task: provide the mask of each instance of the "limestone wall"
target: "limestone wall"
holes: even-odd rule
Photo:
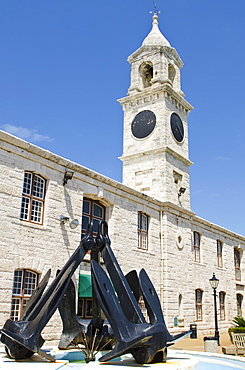
[[[71,218],[77,218],[81,224],[83,196],[99,200],[106,208],[106,219],[108,223],[112,248],[125,274],[131,270],[145,268],[157,289],[167,324],[171,332],[178,332],[189,328],[190,324],[197,323],[199,334],[212,332],[214,324],[212,291],[208,281],[214,272],[220,280],[218,291],[226,292],[225,310],[226,314],[225,320],[219,323],[222,330],[227,330],[232,319],[236,314],[236,293],[244,294],[244,258],[245,238],[222,228],[198,217],[187,209],[169,202],[161,202],[95,172],[0,131],[0,198],[1,204],[0,211],[1,227],[0,240],[1,245],[0,252],[1,271],[0,278],[0,328],[4,323],[10,313],[14,269],[24,268],[31,269],[43,275],[50,268],[52,269],[51,282],[58,269],[62,267],[80,242],[80,226],[73,230],[67,225],[60,225],[59,217],[62,214]],[[43,226],[20,220],[20,210],[24,171],[32,171],[41,175],[48,181],[45,202]],[[148,250],[137,249],[137,222],[138,212],[146,213],[149,217]],[[45,330],[44,337],[56,344],[61,331],[61,322],[57,312]],[[202,312],[204,320],[196,322],[195,289],[203,290]],[[194,262],[193,239],[193,231],[201,233],[200,262]],[[235,281],[234,246],[241,251],[241,281]],[[223,267],[217,267],[217,239],[223,241]],[[63,178],[66,167],[75,172],[73,179],[63,186]],[[174,327],[174,318],[179,318],[179,327]],[[82,264],[81,271],[88,270],[87,264]],[[76,282],[79,270],[75,274]]]

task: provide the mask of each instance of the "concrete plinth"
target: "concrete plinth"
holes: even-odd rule
[[[83,356],[80,351],[76,350],[66,351],[53,350],[50,352],[56,359],[56,363],[51,363],[42,358],[38,354],[34,354],[30,359],[18,361],[13,360],[8,358],[5,353],[4,348],[0,348],[0,369],[9,370],[62,370],[82,370],[122,370],[122,366],[125,368],[134,368],[145,367],[155,370],[164,370],[165,366],[169,370],[198,370],[198,360],[187,354],[170,354],[167,359],[166,363],[162,363],[141,365],[135,362],[133,358],[129,355],[122,356],[121,359],[116,359],[106,363],[101,363],[97,361],[86,364],[82,361],[78,362]],[[99,353],[97,357],[102,356]],[[74,361],[76,362],[69,362]]]
[[[135,362],[133,358],[129,355],[126,355],[106,363],[101,363],[97,361],[87,364],[81,360],[83,356],[80,351],[76,350],[66,351],[52,350],[51,353],[56,359],[55,363],[49,362],[35,353],[30,359],[16,361],[7,357],[2,346],[0,349],[0,369],[7,370],[82,370],[119,370],[131,368],[146,368],[150,370],[197,370],[202,369],[209,370],[213,370],[214,367],[228,369],[245,369],[245,359],[238,356],[229,356],[220,354],[199,352],[194,351],[190,352],[169,350],[166,363],[148,364],[141,365]],[[97,357],[98,358],[103,354],[99,353]]]
[[[204,340],[204,351],[207,352],[218,353],[218,342],[216,338],[211,338],[205,337]]]

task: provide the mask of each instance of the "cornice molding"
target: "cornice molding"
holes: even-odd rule
[[[200,224],[208,230],[212,229],[217,231],[216,232],[222,235],[223,233],[224,237],[227,237],[227,235],[232,239],[237,239],[237,243],[239,244],[239,240],[241,240],[245,242],[245,237],[241,235],[224,228],[224,227],[218,225],[204,219],[200,217],[195,215],[195,217],[193,217],[193,223],[195,223]]]
[[[143,99],[147,98],[151,100],[156,98],[160,99],[160,94],[163,93],[165,98],[169,99],[174,99],[173,103],[178,104],[180,108],[184,109],[187,115],[193,108],[193,106],[186,101],[183,97],[181,92],[177,92],[171,87],[169,82],[166,82],[161,84],[156,87],[154,85],[143,90],[119,99],[117,100],[123,107],[127,104],[137,104],[141,99],[143,104],[144,103]],[[157,94],[159,95],[157,98]]]
[[[245,243],[245,237],[241,235],[224,228],[224,227],[220,226],[216,224],[206,220],[196,215],[193,211],[189,210],[177,205],[170,202],[161,202],[161,206],[160,210],[166,214],[169,213],[173,214],[178,217],[185,218],[193,224],[191,225],[197,225],[195,226],[200,227],[203,229],[205,228],[207,231],[219,234],[222,237],[231,239],[237,246],[239,246],[241,242]]]
[[[119,159],[123,161],[127,161],[133,159],[139,158],[143,156],[148,155],[163,153],[167,153],[171,155],[185,164],[185,165],[190,166],[194,163],[190,161],[190,160],[184,157],[169,147],[168,146],[164,147],[155,149],[152,149],[138,153],[135,154],[123,155],[120,157],[118,157]]]
[[[134,52],[127,58],[128,62],[131,64],[139,59],[140,59],[140,55],[145,52],[151,52],[155,54],[156,52],[160,53],[164,53],[166,57],[171,58],[169,59],[174,59],[176,64],[181,69],[184,64],[177,52],[175,48],[167,46],[151,45],[153,46],[142,46],[139,48]]]

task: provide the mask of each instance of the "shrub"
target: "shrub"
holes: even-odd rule
[[[243,327],[244,329],[245,325],[245,318],[244,318],[240,316],[236,316],[232,321],[232,324],[235,324],[236,327]]]

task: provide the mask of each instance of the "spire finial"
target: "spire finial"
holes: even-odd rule
[[[160,14],[160,11],[157,10],[157,4],[156,6],[157,0],[153,0],[154,11],[149,12],[152,13],[154,13],[154,15],[157,14],[155,15]]]
[[[157,8],[156,3],[157,0],[153,0],[154,5],[154,9],[156,13],[157,12]]]
[[[157,6],[156,4],[157,0],[153,0],[154,10],[155,11],[150,11],[150,13],[153,13],[153,18],[152,16],[153,24],[154,25],[158,25],[158,14],[160,14],[160,11],[157,10]]]

